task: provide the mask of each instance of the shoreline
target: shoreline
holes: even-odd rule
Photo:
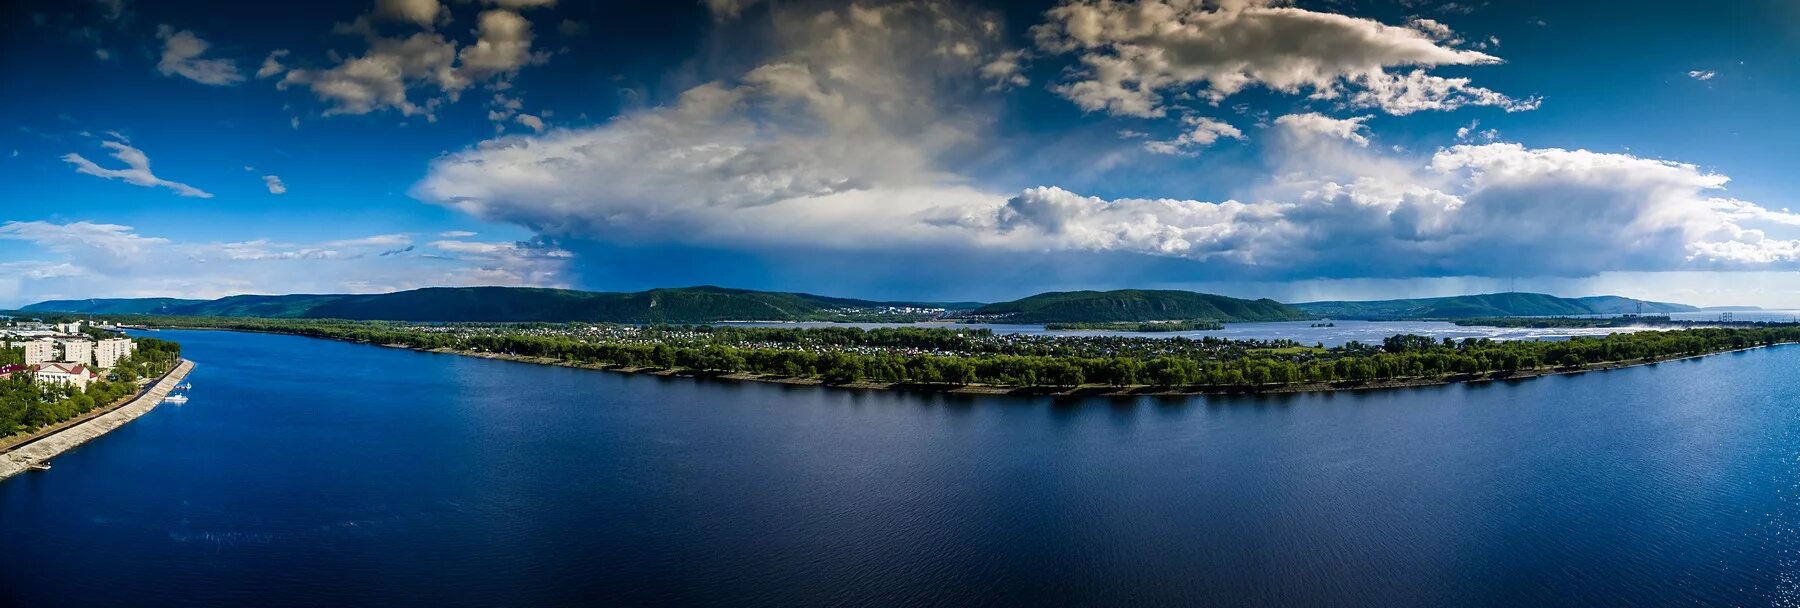
[[[202,331],[232,331],[293,336],[408,350],[416,352],[453,355],[628,374],[698,379],[707,379],[840,389],[912,392],[983,396],[1054,396],[1087,397],[1242,395],[1354,392],[1511,381],[1640,367],[1795,344],[1800,342],[1786,342],[1690,355],[1679,355],[1646,360],[1597,363],[1573,367],[1558,367],[1480,374],[1463,374],[1429,378],[1410,378],[1362,381],[1312,382],[1257,387],[1193,385],[1178,387],[1151,385],[1120,386],[1089,384],[1074,387],[929,384],[868,382],[829,384],[820,379],[737,372],[731,373],[576,362],[549,358],[442,348],[428,349],[396,344],[385,344],[277,331],[196,327],[165,326],[158,329]]]
[[[97,414],[90,413],[48,433],[28,439],[0,454],[0,482],[28,470],[32,464],[44,462],[124,425],[153,410],[171,390],[183,380],[194,366],[192,361],[183,358],[177,366],[165,374],[141,393],[122,404],[101,411]]]
[[[422,352],[640,375],[753,382],[838,389],[878,390],[990,396],[1064,396],[1087,397],[1230,395],[1354,392],[1518,380],[1606,371],[1675,362],[1796,344],[1792,342],[1756,346],[1692,355],[1680,355],[1645,361],[1597,363],[1570,368],[1544,368],[1512,372],[1366,381],[1314,382],[1259,387],[1194,385],[1181,387],[1167,387],[1151,385],[1083,385],[1075,387],[924,384],[868,382],[830,384],[815,378],[768,376],[750,373],[726,373],[585,363],[538,357],[445,349],[421,349],[402,345],[359,342],[363,344]]]

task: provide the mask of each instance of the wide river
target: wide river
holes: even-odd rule
[[[1277,396],[1087,399],[950,397],[632,376],[273,335],[166,330],[198,364],[190,403],[166,406],[54,461],[54,469],[0,483],[0,606],[592,605],[748,606],[1217,605],[1792,605],[1800,579],[1800,347],[1782,347],[1616,371],[1515,382],[1374,392]]]

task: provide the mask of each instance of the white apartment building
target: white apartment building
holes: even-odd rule
[[[56,341],[48,339],[40,339],[21,343],[24,348],[24,363],[29,366],[51,361],[56,358],[55,348]]]
[[[97,368],[106,369],[114,367],[118,361],[133,352],[135,344],[132,340],[123,338],[101,340],[94,345],[94,357]]]
[[[35,376],[37,382],[48,384],[66,384],[75,386],[78,390],[85,391],[91,381],[95,380],[97,376],[83,365],[66,363],[53,363],[38,365]]]
[[[79,333],[82,325],[81,321],[77,320],[72,322],[58,324],[54,325],[57,331],[64,333],[71,334]]]
[[[57,343],[62,347],[63,355],[60,361],[81,364],[93,364],[94,343],[86,339],[73,338],[75,339],[58,339]]]

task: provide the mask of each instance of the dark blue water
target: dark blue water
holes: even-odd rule
[[[1794,601],[1800,467],[1800,348],[1788,347],[1619,371],[1500,384],[1369,393],[1253,398],[1074,400],[944,397],[664,379],[427,354],[285,336],[166,331],[198,362],[190,404],[168,406],[56,460],[54,470],[0,482],[0,604],[29,606],[386,605],[1167,605],[1785,605]]]

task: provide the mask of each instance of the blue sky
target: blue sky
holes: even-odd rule
[[[1800,307],[1800,226],[1790,161],[1800,149],[1800,6],[1775,0],[1697,7],[1691,3],[1213,2],[1154,0],[798,2],[751,0],[639,3],[568,0],[383,0],[277,3],[86,1],[7,3],[0,50],[5,128],[0,131],[0,306],[69,297],[386,291],[433,285],[531,285],[621,290],[702,283],[880,298],[1002,299],[1055,288],[1170,287],[1291,300],[1415,296],[1518,289],[1567,294],[1613,293],[1694,303]]]

